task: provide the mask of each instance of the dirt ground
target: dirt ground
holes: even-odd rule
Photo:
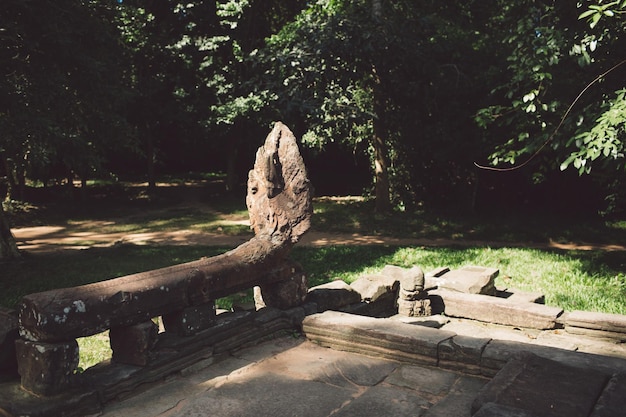
[[[253,233],[232,235],[224,233],[204,232],[192,229],[165,230],[136,233],[111,232],[107,230],[112,223],[123,222],[129,218],[146,216],[145,208],[140,209],[129,209],[105,219],[87,221],[82,225],[75,223],[69,226],[61,224],[14,227],[12,231],[20,249],[28,252],[35,253],[86,249],[90,247],[108,247],[121,244],[150,245],[200,245],[226,247],[235,247],[249,239]],[[626,244],[604,244],[580,242],[574,243],[563,243],[551,241],[545,243],[482,241],[464,239],[428,238],[402,238],[354,233],[335,234],[311,230],[301,239],[300,245],[316,247],[338,245],[375,245],[432,247],[441,246],[474,247],[532,247],[548,249],[626,251]],[[150,210],[152,214],[165,211],[166,217],[175,216],[188,210],[219,216],[221,223],[229,225],[250,225],[246,215],[217,213],[206,203],[206,197],[215,186],[219,189],[222,185],[209,181],[193,181],[188,183],[174,184],[159,184],[159,193],[169,201],[174,203]],[[141,198],[142,190],[146,187],[145,183],[129,183],[125,192],[129,194],[136,194],[135,198]],[[335,200],[341,197],[327,197]]]
[[[153,245],[199,245],[229,247],[235,247],[249,239],[253,235],[230,235],[189,230],[163,231],[140,233],[108,233],[95,230],[75,232],[60,226],[37,226],[31,227],[16,228],[12,230],[20,249],[32,253],[51,252],[63,250],[79,250],[91,247],[108,247],[120,244]],[[356,234],[333,234],[309,231],[298,244],[315,247],[339,245],[377,245],[400,246],[457,246],[478,247],[483,246],[496,247],[507,246],[551,248],[565,250],[591,250],[626,251],[626,246],[617,244],[570,243],[566,244],[551,241],[544,244],[521,242],[517,243],[503,242],[443,239],[412,239]],[[87,246],[80,242],[91,242]]]

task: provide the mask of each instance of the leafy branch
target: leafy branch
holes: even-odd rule
[[[594,28],[600,21],[604,17],[615,17],[626,13],[626,0],[616,0],[606,4],[598,4],[590,5],[587,10],[579,15],[579,19],[587,19],[591,28]]]

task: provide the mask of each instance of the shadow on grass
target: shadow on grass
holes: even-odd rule
[[[548,214],[534,215],[518,211],[504,212],[478,213],[436,210],[398,211],[385,215],[375,214],[374,209],[374,201],[355,197],[322,197],[315,200],[313,222],[313,229],[336,233],[356,233],[405,238],[440,238],[460,240],[476,240],[510,242],[547,243],[551,241],[560,243],[581,242],[591,242],[601,244],[612,244],[626,241],[626,221],[610,221],[597,217],[591,218],[573,214],[552,215]]]

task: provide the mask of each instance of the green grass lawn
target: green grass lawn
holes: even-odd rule
[[[292,250],[292,257],[303,265],[308,274],[310,287],[339,278],[350,283],[362,274],[376,272],[388,264],[406,267],[417,265],[425,271],[444,266],[452,268],[473,265],[498,268],[500,273],[496,281],[498,287],[541,292],[545,294],[547,304],[570,310],[582,310],[626,314],[626,252],[538,249],[536,245],[549,240],[563,242],[593,242],[605,244],[626,242],[626,222],[580,221],[568,223],[568,218],[552,219],[466,215],[446,216],[422,212],[397,212],[387,216],[374,216],[372,202],[358,198],[345,199],[316,199],[313,230],[334,233],[358,233],[382,236],[444,238],[460,244],[446,247],[424,246],[331,246],[318,248],[297,246]],[[0,264],[0,306],[13,308],[23,295],[50,289],[80,285],[195,260],[203,256],[214,256],[232,248],[205,246],[141,246],[123,244],[110,247],[42,254],[26,254],[21,260]],[[13,223],[60,225],[88,230],[91,223],[101,228],[104,221],[112,231],[166,231],[184,228],[208,231],[223,230],[231,219],[239,220],[246,217],[244,197],[214,197],[202,194],[192,205],[181,204],[181,197],[175,194],[151,200],[135,199],[128,201],[122,199],[111,205],[94,203],[98,209],[90,212],[88,208],[69,208],[64,212],[58,207],[35,208],[29,213],[13,213]],[[81,368],[85,369],[110,354],[105,334],[79,340],[81,348]],[[237,225],[224,233],[249,235],[247,228]],[[235,298],[229,297],[218,301],[218,307],[230,308]],[[468,240],[486,242],[470,246],[461,243]],[[519,247],[520,242],[526,242],[528,247]]]
[[[488,247],[456,248],[426,247],[364,247],[294,248],[293,257],[301,262],[309,275],[310,285],[316,285],[336,278],[351,282],[362,274],[378,272],[387,264],[407,267],[418,265],[426,272],[441,266],[456,268],[472,265],[498,268],[500,273],[496,280],[496,287],[541,292],[546,295],[546,304],[560,307],[566,310],[582,310],[626,314],[626,254],[622,252],[552,251],[521,248],[492,248]]]
[[[362,274],[376,272],[388,264],[406,267],[418,265],[426,272],[440,266],[455,268],[471,265],[499,268],[500,272],[496,282],[499,287],[542,292],[546,295],[546,303],[569,310],[584,310],[626,314],[626,254],[622,252],[540,250],[531,248],[449,247],[333,246],[317,248],[295,246],[291,257],[301,263],[308,274],[311,287],[337,278],[350,282]],[[147,246],[119,245],[121,246],[26,256],[23,260],[2,265],[2,281],[3,290],[0,294],[0,306],[13,308],[23,295],[50,289],[79,285],[195,260],[203,256],[214,256],[230,249],[210,246]],[[226,298],[219,307],[230,307]]]

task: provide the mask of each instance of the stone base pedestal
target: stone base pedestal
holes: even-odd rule
[[[214,325],[216,316],[215,303],[211,303],[189,307],[179,311],[162,316],[162,320],[166,331],[175,333],[181,336],[191,336]]]
[[[79,349],[76,340],[59,343],[47,343],[27,341],[19,339],[15,342],[18,362],[18,372],[21,377],[21,384],[24,389],[37,395],[50,396],[61,393],[70,387],[71,379],[77,368],[79,360]]]
[[[156,345],[158,334],[158,325],[151,321],[147,321],[136,325],[112,328],[110,331],[110,342],[113,353],[112,358],[113,361],[130,365],[145,366],[150,360],[150,355],[152,348]]]
[[[259,290],[255,289],[255,303],[258,309],[264,307],[272,307],[284,310],[298,306],[302,304],[307,296],[308,288],[308,281],[305,273],[301,271],[295,271],[291,278],[287,280],[260,286],[260,294],[258,294]]]
[[[411,300],[398,299],[398,314],[403,316],[410,317],[419,317],[428,316],[432,315],[432,310],[431,306],[430,299],[426,298],[425,299]]]

